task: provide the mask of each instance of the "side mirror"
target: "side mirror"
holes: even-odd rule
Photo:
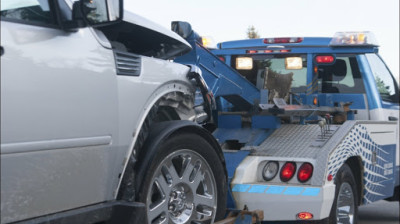
[[[121,21],[123,17],[123,0],[81,0],[78,2],[83,19],[89,26],[96,27],[108,25],[115,22]]]
[[[191,35],[193,31],[191,25],[187,22],[177,21],[173,21],[171,24],[171,30],[181,36],[182,38],[186,39]]]

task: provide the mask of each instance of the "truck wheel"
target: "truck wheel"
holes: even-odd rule
[[[331,211],[329,219],[329,223],[334,224],[356,224],[358,219],[358,207],[357,203],[358,199],[358,195],[356,189],[356,182],[350,167],[345,163],[339,170],[336,176],[335,182],[336,186],[335,193],[335,199]]]
[[[144,182],[139,191],[139,200],[146,204],[147,217],[148,223],[213,223],[216,218],[224,215],[225,211],[225,182],[226,180],[223,166],[217,154],[210,144],[203,138],[195,134],[185,133],[186,134],[174,135],[167,140],[158,148],[152,161],[146,168],[147,174],[144,179]]]

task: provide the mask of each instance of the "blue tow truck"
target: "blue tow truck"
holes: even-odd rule
[[[203,46],[201,37],[185,22],[172,22],[172,29],[191,44],[193,51],[174,59],[178,63],[195,65],[200,69],[209,91],[214,97],[213,104],[208,107],[212,118],[206,126],[213,134],[223,148],[228,171],[229,186],[228,207],[235,209],[263,210],[265,221],[321,220],[331,223],[356,223],[358,207],[381,199],[399,201],[399,86],[378,53],[378,46],[372,33],[366,32],[337,33],[334,37],[324,38],[303,37],[251,39],[219,43],[216,49],[209,49]]]

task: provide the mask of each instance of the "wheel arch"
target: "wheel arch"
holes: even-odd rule
[[[358,195],[358,205],[362,205],[363,193],[364,186],[363,181],[363,177],[364,169],[362,163],[362,158],[359,156],[353,156],[349,158],[348,158],[345,163],[349,166],[354,176],[356,183],[357,186],[356,187]]]
[[[140,113],[137,115],[137,119],[130,124],[133,132],[125,157],[122,168],[119,175],[119,183],[114,192],[116,199],[123,199],[127,201],[135,201],[132,197],[133,193],[127,195],[131,196],[121,195],[121,189],[134,184],[135,180],[135,176],[134,169],[136,165],[140,151],[139,149],[143,146],[148,134],[149,128],[154,122],[158,122],[157,116],[160,108],[164,110],[164,112],[169,114],[168,117],[174,118],[171,120],[182,119],[190,119],[190,116],[195,116],[189,113],[192,111],[194,115],[193,107],[194,97],[194,87],[191,83],[180,80],[174,80],[165,83],[157,88],[148,98],[142,106],[138,105],[142,108]]]
[[[151,126],[149,134],[144,144],[142,150],[146,152],[139,158],[135,170],[137,172],[136,176],[135,185],[135,189],[139,188],[140,184],[143,180],[145,174],[138,172],[144,166],[150,162],[156,152],[157,147],[170,137],[174,135],[178,135],[182,133],[192,133],[196,134],[200,136],[210,143],[213,148],[216,149],[220,160],[223,164],[226,179],[227,178],[227,174],[224,157],[221,149],[218,143],[212,135],[207,130],[196,124],[190,121],[182,120],[177,121],[169,121],[157,123]]]

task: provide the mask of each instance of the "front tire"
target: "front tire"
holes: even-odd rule
[[[212,223],[217,219],[222,217],[225,211],[226,195],[226,179],[224,169],[215,150],[207,141],[198,135],[189,133],[181,133],[172,136],[164,142],[158,147],[150,165],[149,163],[145,169],[147,173],[144,179],[144,183],[140,188],[138,195],[139,201],[145,203],[147,214],[147,223]]]
[[[350,167],[345,163],[339,170],[336,176],[335,181],[336,186],[335,193],[335,199],[331,211],[329,219],[329,224],[356,224],[358,219],[358,196],[355,179]]]

